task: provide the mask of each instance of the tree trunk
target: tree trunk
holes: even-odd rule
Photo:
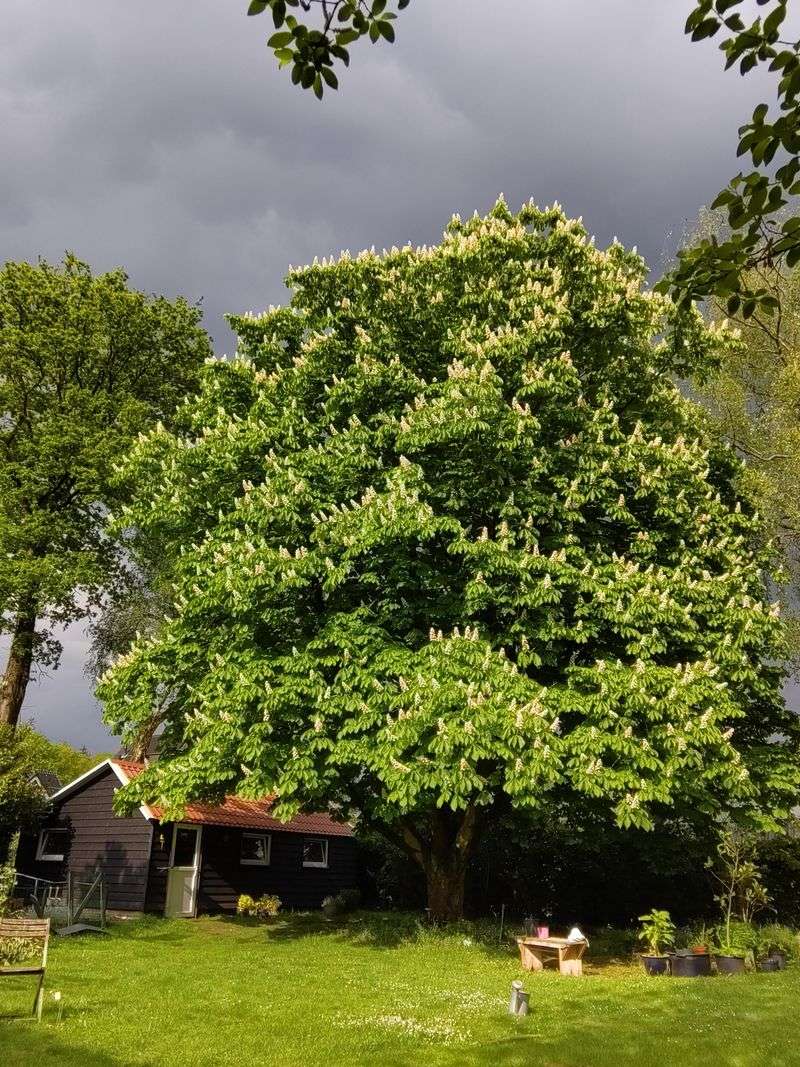
[[[465,881],[465,865],[432,861],[426,868],[427,897],[428,909],[431,919],[439,923],[455,922],[463,917]]]
[[[431,815],[428,834],[420,833],[417,828],[406,823],[402,827],[407,850],[422,868],[426,877],[428,910],[432,921],[444,923],[456,921],[463,917],[466,869],[475,835],[477,811],[471,804],[463,813],[442,809]]]
[[[34,611],[20,613],[17,617],[4,675],[0,681],[0,725],[15,727],[18,721],[30,676],[35,635],[36,616]]]

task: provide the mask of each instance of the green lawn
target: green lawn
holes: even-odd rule
[[[181,921],[152,919],[116,924],[109,936],[56,940],[52,947],[43,1025],[8,1018],[13,1011],[28,1009],[31,980],[0,979],[0,1065],[83,1067],[264,1065],[268,1067],[328,1067],[369,1064],[391,1067],[462,1065],[574,1067],[692,1067],[780,1067],[800,1064],[797,1017],[800,994],[800,965],[781,973],[699,980],[647,979],[634,965],[596,960],[583,979],[522,975],[512,947],[462,933],[444,936],[420,929],[409,917],[363,914],[334,926],[317,917],[289,917],[268,928],[222,918]],[[531,995],[532,1015],[519,1020],[505,1014],[511,980],[522,977]],[[58,1024],[53,990],[63,992],[64,1017]]]

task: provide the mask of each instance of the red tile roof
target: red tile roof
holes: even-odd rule
[[[247,829],[259,829],[316,834],[328,836],[353,836],[352,828],[348,825],[335,821],[329,814],[323,813],[298,814],[288,822],[282,822],[269,814],[274,802],[274,797],[256,801],[228,795],[222,804],[217,805],[197,802],[187,805],[181,822],[226,826]],[[144,764],[122,759],[112,760],[130,780],[146,769]],[[160,819],[164,810],[151,804],[149,808],[155,818]]]

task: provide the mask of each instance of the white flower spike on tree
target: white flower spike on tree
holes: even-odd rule
[[[426,872],[430,911],[441,920],[461,914],[465,868],[481,812],[503,793],[517,806],[538,806],[552,790],[604,799],[622,826],[650,827],[659,813],[679,804],[713,813],[733,809],[768,826],[788,810],[798,784],[797,725],[780,698],[781,627],[764,600],[764,575],[771,562],[758,546],[759,519],[749,501],[734,496],[734,455],[711,448],[698,408],[681,396],[672,379],[712,365],[726,344],[725,328],[707,329],[694,311],[679,316],[668,299],[643,291],[645,264],[618,244],[597,251],[580,223],[530,204],[514,215],[501,199],[487,218],[453,219],[439,246],[371,252],[291,271],[292,303],[260,316],[231,319],[241,341],[238,359],[207,366],[202,392],[184,406],[180,431],[157,430],[137,444],[124,469],[135,499],[118,523],[158,539],[176,562],[175,610],[158,635],[137,641],[99,687],[111,727],[134,733],[155,702],[169,695],[161,758],[119,795],[123,804],[156,799],[176,813],[194,798],[277,793],[281,815],[331,805],[399,839]]]

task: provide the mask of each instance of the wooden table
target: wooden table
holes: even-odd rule
[[[565,938],[550,937],[543,939],[526,936],[517,939],[523,969],[530,971],[541,971],[547,963],[557,963],[560,973],[568,975],[582,976],[582,957],[587,946],[587,941],[570,941]]]

